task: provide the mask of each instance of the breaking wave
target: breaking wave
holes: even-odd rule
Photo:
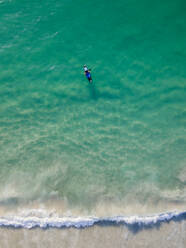
[[[133,231],[139,231],[140,229],[157,227],[163,223],[167,223],[171,221],[179,221],[186,220],[186,211],[182,212],[178,212],[174,211],[174,212],[163,213],[149,216],[133,216],[125,217],[127,216],[106,217],[102,218],[96,217],[48,217],[25,216],[27,217],[18,216],[0,217],[0,227],[17,228],[25,228],[29,229],[34,228],[42,228],[40,229],[55,228],[85,228],[90,227],[96,225],[105,226],[109,226],[116,225],[114,226],[124,225]]]

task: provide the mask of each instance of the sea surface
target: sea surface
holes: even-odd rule
[[[159,0],[155,1],[143,0],[86,0],[48,0],[44,1],[34,0],[0,0],[0,227],[0,248],[22,247],[26,248],[45,247],[71,247],[112,247],[158,247],[178,247],[186,247],[186,88],[186,2],[182,0]],[[91,69],[93,83],[89,84],[83,73],[84,63]]]

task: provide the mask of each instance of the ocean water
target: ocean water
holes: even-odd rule
[[[152,237],[159,240],[159,247],[176,247],[179,239],[180,247],[184,247],[186,232],[185,224],[186,198],[186,16],[186,2],[181,0],[167,0],[159,1],[116,0],[73,1],[61,0],[32,1],[22,0],[0,0],[0,7],[0,225],[7,228],[0,229],[1,241],[0,247],[11,247],[12,243],[20,247],[42,247],[41,237],[47,233],[51,237],[43,247],[51,247],[55,239],[66,242],[66,247],[84,247],[81,243],[92,238],[92,231],[97,238],[101,231],[106,242],[109,236],[118,237],[119,243],[111,247],[135,247],[135,241],[143,247],[148,247]],[[89,84],[83,73],[83,64],[91,68],[93,84]],[[139,237],[133,230],[136,225],[141,227]],[[126,244],[121,238],[131,236],[130,242]],[[64,227],[85,228],[78,230],[70,229],[60,230]],[[172,233],[170,238],[162,239],[166,233]],[[92,241],[92,247],[98,247],[98,243]],[[52,230],[48,227],[58,227],[59,230]],[[66,241],[60,238],[60,232],[64,236]],[[32,245],[33,234],[37,238]],[[26,230],[33,227],[39,227],[33,230]],[[13,229],[21,226],[21,230]],[[19,242],[21,236],[26,237]],[[130,226],[134,224],[132,232]],[[115,218],[113,223],[110,218]]]

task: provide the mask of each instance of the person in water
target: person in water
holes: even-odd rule
[[[84,71],[85,75],[90,83],[92,82],[91,73],[90,72],[91,70],[86,67],[88,66],[84,65]]]

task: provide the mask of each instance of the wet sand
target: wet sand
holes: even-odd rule
[[[170,248],[186,248],[186,221],[182,221],[178,222],[163,223],[161,226],[148,229],[144,229],[137,232],[130,230],[124,226],[94,226],[89,228],[83,229],[77,229],[73,228],[67,229],[49,229],[45,230],[39,229],[14,229],[0,228],[0,247],[7,248],[54,248],[88,248],[86,247],[94,248],[101,248],[105,247],[110,248],[112,247],[119,248],[123,247],[128,248],[140,247],[141,248],[149,247],[154,248]]]

